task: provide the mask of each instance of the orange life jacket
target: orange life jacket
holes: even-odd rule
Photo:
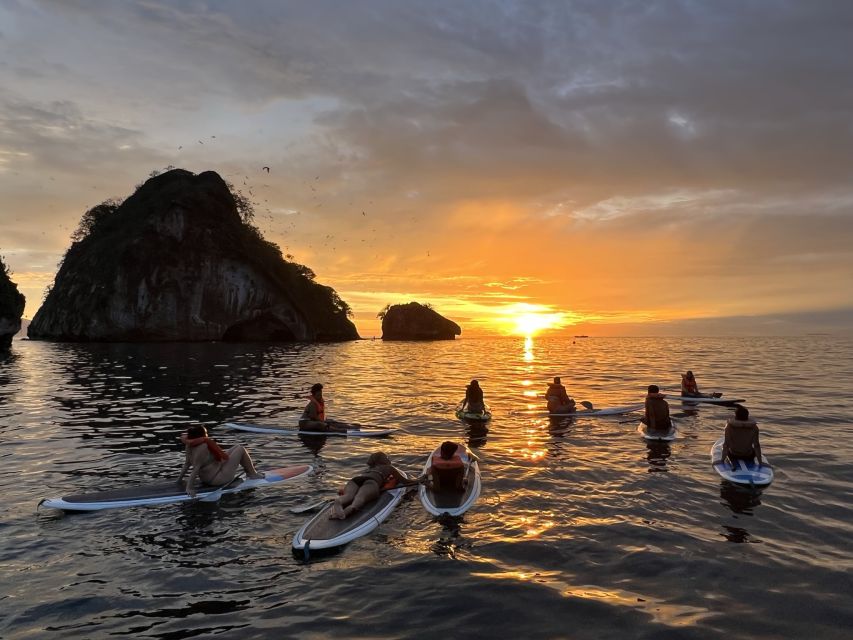
[[[316,405],[318,413],[318,421],[325,421],[325,408],[324,410],[325,403],[318,400],[313,396],[310,396],[310,400]]]
[[[214,441],[208,437],[203,437],[190,439],[185,432],[180,437],[181,441],[188,447],[193,448],[202,444],[206,444],[208,449],[217,461],[225,461],[229,459],[228,454]]]
[[[698,393],[698,386],[695,380],[695,378],[689,379],[686,376],[682,375],[682,385],[684,392],[692,394]]]
[[[391,473],[386,479],[382,486],[381,486],[380,490],[389,490],[394,488],[397,486],[398,482],[397,478]]]
[[[431,468],[440,470],[464,468],[464,462],[458,452],[449,459],[442,458],[439,454],[433,454],[431,461]]]

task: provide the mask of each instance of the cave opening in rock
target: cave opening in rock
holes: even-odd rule
[[[270,314],[264,314],[257,317],[239,322],[229,327],[222,336],[222,341],[235,342],[291,342],[296,341],[296,337],[292,330],[280,319]]]

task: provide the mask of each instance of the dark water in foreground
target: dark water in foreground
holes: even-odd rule
[[[849,638],[853,627],[853,425],[853,341],[823,337],[788,339],[685,339],[473,340],[431,344],[364,342],[335,345],[272,347],[229,345],[66,345],[16,341],[11,356],[0,357],[0,497],[0,635],[4,638],[286,638],[430,638],[455,636],[511,638]],[[433,446],[447,438],[465,439],[482,459],[484,490],[479,503],[461,519],[433,520],[416,499],[406,501],[381,528],[335,555],[305,563],[291,554],[291,536],[307,517],[288,510],[327,495],[361,466],[369,451],[383,447],[400,467],[415,473]],[[561,373],[571,394],[604,407],[634,402],[650,382],[674,386],[685,368],[693,368],[702,387],[744,397],[762,429],[762,445],[776,469],[776,482],[761,494],[725,487],[709,465],[708,452],[731,410],[707,407],[681,420],[681,437],[672,444],[645,445],[630,425],[608,417],[560,425],[527,411],[540,406],[546,379]],[[193,422],[204,422],[222,444],[246,443],[261,468],[311,462],[318,474],[298,483],[225,497],[219,504],[187,504],[70,515],[35,507],[40,498],[173,477],[183,463],[177,433]],[[298,439],[219,432],[214,426],[229,419],[293,425],[309,383],[325,381],[333,416],[403,428],[388,440],[329,439],[316,451]],[[471,432],[451,414],[469,378],[479,377],[495,416],[486,435]]]

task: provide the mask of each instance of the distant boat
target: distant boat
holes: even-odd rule
[[[576,335],[573,337],[578,338],[587,338],[590,336],[586,335]]]

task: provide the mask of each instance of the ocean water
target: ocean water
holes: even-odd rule
[[[853,341],[825,336],[792,338],[612,339],[475,339],[430,343],[357,342],[331,345],[77,345],[16,341],[9,355],[0,356],[0,638],[432,638],[459,635],[495,638],[850,638],[853,627]],[[333,495],[336,487],[361,468],[369,452],[382,448],[404,470],[418,473],[427,454],[445,438],[466,442],[482,460],[483,494],[463,518],[432,518],[415,498],[406,500],[380,528],[337,553],[305,560],[291,552],[291,536],[311,514],[295,515],[289,509]],[[680,371],[693,369],[702,389],[744,399],[760,426],[762,447],[777,472],[774,484],[760,493],[724,484],[709,465],[709,450],[732,410],[707,406],[684,413],[675,443],[647,444],[636,434],[636,421],[626,417],[551,421],[541,413],[546,382],[559,374],[572,396],[605,407],[639,402],[650,382],[677,390]],[[310,462],[317,474],[291,484],[227,496],[220,501],[73,514],[37,507],[39,499],[177,477],[184,456],[175,436],[195,423],[204,423],[221,444],[244,443],[262,469]],[[294,426],[311,382],[323,381],[332,418],[400,428],[391,439],[306,439],[226,432],[216,426],[230,420]],[[456,421],[452,412],[470,378],[479,378],[494,416],[486,433]]]

